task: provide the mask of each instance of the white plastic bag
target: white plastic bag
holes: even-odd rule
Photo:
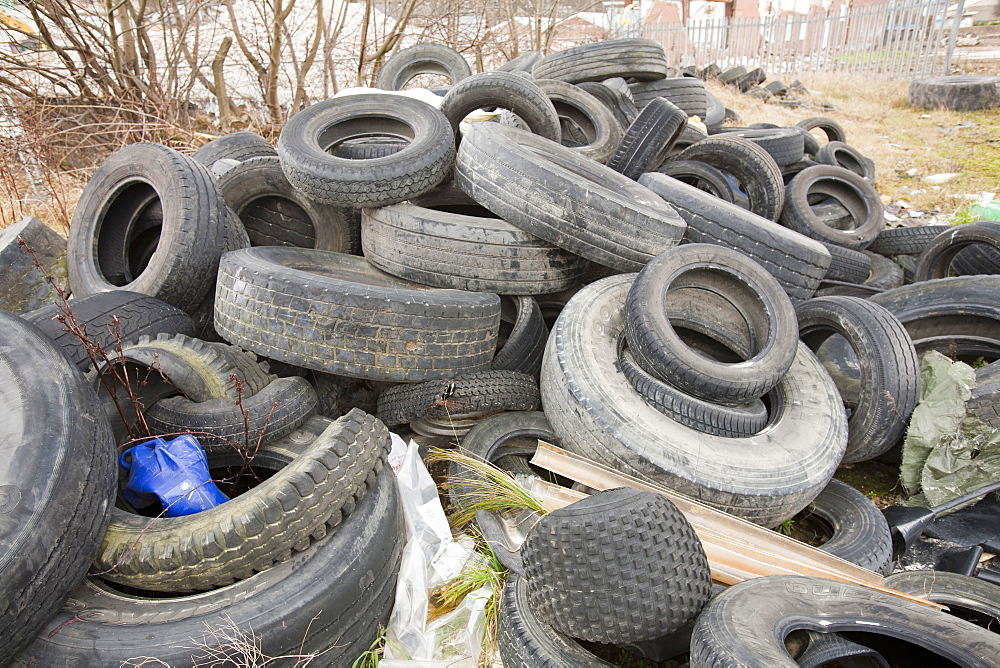
[[[396,598],[389,622],[381,666],[415,668],[424,666],[475,667],[481,651],[480,641],[486,603],[494,593],[490,585],[486,585],[466,596],[456,609],[427,624],[430,592],[460,573],[474,554],[474,541],[468,537],[453,540],[436,487],[419,454],[417,444],[411,440],[407,446],[397,434],[392,434],[393,446],[388,460],[397,478],[405,520],[407,538],[397,584]]]

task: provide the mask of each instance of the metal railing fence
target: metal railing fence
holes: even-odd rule
[[[891,0],[885,3],[825,11],[818,8],[807,14],[788,13],[757,18],[713,19],[690,20],[686,26],[680,23],[644,23],[643,36],[661,42],[672,65],[703,65],[714,62],[724,69],[740,65],[762,67],[771,75],[790,74],[806,71],[836,71],[892,78],[929,76],[948,73],[958,23],[964,3],[959,0],[952,19],[948,10],[952,0]]]

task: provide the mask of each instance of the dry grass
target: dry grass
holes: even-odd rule
[[[834,119],[845,129],[848,143],[876,162],[877,188],[885,201],[905,199],[916,209],[955,214],[970,202],[963,195],[1000,191],[1000,109],[972,112],[914,109],[906,103],[908,80],[882,80],[850,75],[814,73],[799,76],[809,93],[798,97],[808,104],[798,108],[762,102],[714,82],[708,86],[726,105],[740,113],[743,123],[764,122],[786,125],[814,116],[827,116]],[[962,176],[942,186],[931,186],[921,180],[921,176],[957,171]],[[913,167],[919,171],[913,178],[902,175]],[[975,122],[973,126],[961,128],[954,127],[965,121]],[[837,106],[835,110],[823,110],[821,103]]]

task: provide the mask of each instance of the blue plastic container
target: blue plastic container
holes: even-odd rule
[[[194,514],[214,507],[230,499],[211,481],[206,454],[197,439],[190,435],[183,435],[170,440],[158,438],[130,448],[121,454],[118,464],[129,473],[124,498],[135,507],[146,507],[158,501],[163,505],[165,518]]]

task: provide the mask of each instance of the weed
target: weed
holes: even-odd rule
[[[794,518],[791,518],[782,523],[776,530],[781,534],[787,536],[791,536],[795,522]]]
[[[463,469],[462,484],[463,488],[462,501],[449,517],[453,527],[462,527],[469,523],[478,511],[502,512],[517,509],[527,509],[542,512],[541,503],[524,488],[511,475],[488,462],[476,457],[454,450],[431,449],[427,459],[428,463],[443,462],[451,462],[457,464]]]

